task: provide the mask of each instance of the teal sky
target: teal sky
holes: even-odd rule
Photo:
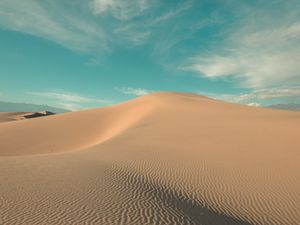
[[[264,105],[276,103],[300,103],[300,0],[255,0],[251,1],[241,0],[194,0],[189,1],[127,0],[1,0],[0,9],[0,100],[5,101],[44,104],[76,110],[113,104],[154,91],[170,91],[193,92],[228,101],[254,105]]]

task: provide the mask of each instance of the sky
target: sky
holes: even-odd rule
[[[231,102],[259,106],[281,103],[300,103],[300,0],[294,0],[130,0],[0,0],[0,101],[44,104],[74,110],[111,105],[155,91],[168,91],[191,92]]]

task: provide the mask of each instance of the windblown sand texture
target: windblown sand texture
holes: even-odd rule
[[[250,107],[226,103],[191,94],[171,93],[153,93],[116,106],[19,121],[0,123],[0,224],[170,224],[184,224],[221,225],[266,224],[295,225],[300,223],[300,113]]]

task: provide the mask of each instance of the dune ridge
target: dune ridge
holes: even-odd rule
[[[0,224],[205,224],[300,224],[300,200],[299,147],[300,113],[250,107],[227,103],[191,94],[162,92],[144,96],[116,106],[63,114],[29,120],[4,123],[0,124],[0,177],[4,182],[0,187]]]
[[[5,151],[1,151],[0,155],[19,155],[42,154],[61,152],[68,151],[73,151],[87,148],[100,143],[114,136],[133,125],[151,111],[151,105],[138,101],[132,101],[117,107],[110,107],[56,115],[49,118],[37,118],[33,121],[20,121],[12,123],[0,124],[0,133],[1,149],[5,149]],[[11,141],[18,135],[18,145],[11,145]],[[23,135],[27,130],[31,130],[30,135]],[[22,149],[18,147],[22,145]]]

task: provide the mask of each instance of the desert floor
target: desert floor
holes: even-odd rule
[[[243,106],[219,101],[191,94],[161,92],[144,96],[116,106],[62,114],[26,120],[14,121],[0,123],[0,224],[142,224],[200,224],[204,225],[265,224],[295,225],[300,223],[300,113]]]

